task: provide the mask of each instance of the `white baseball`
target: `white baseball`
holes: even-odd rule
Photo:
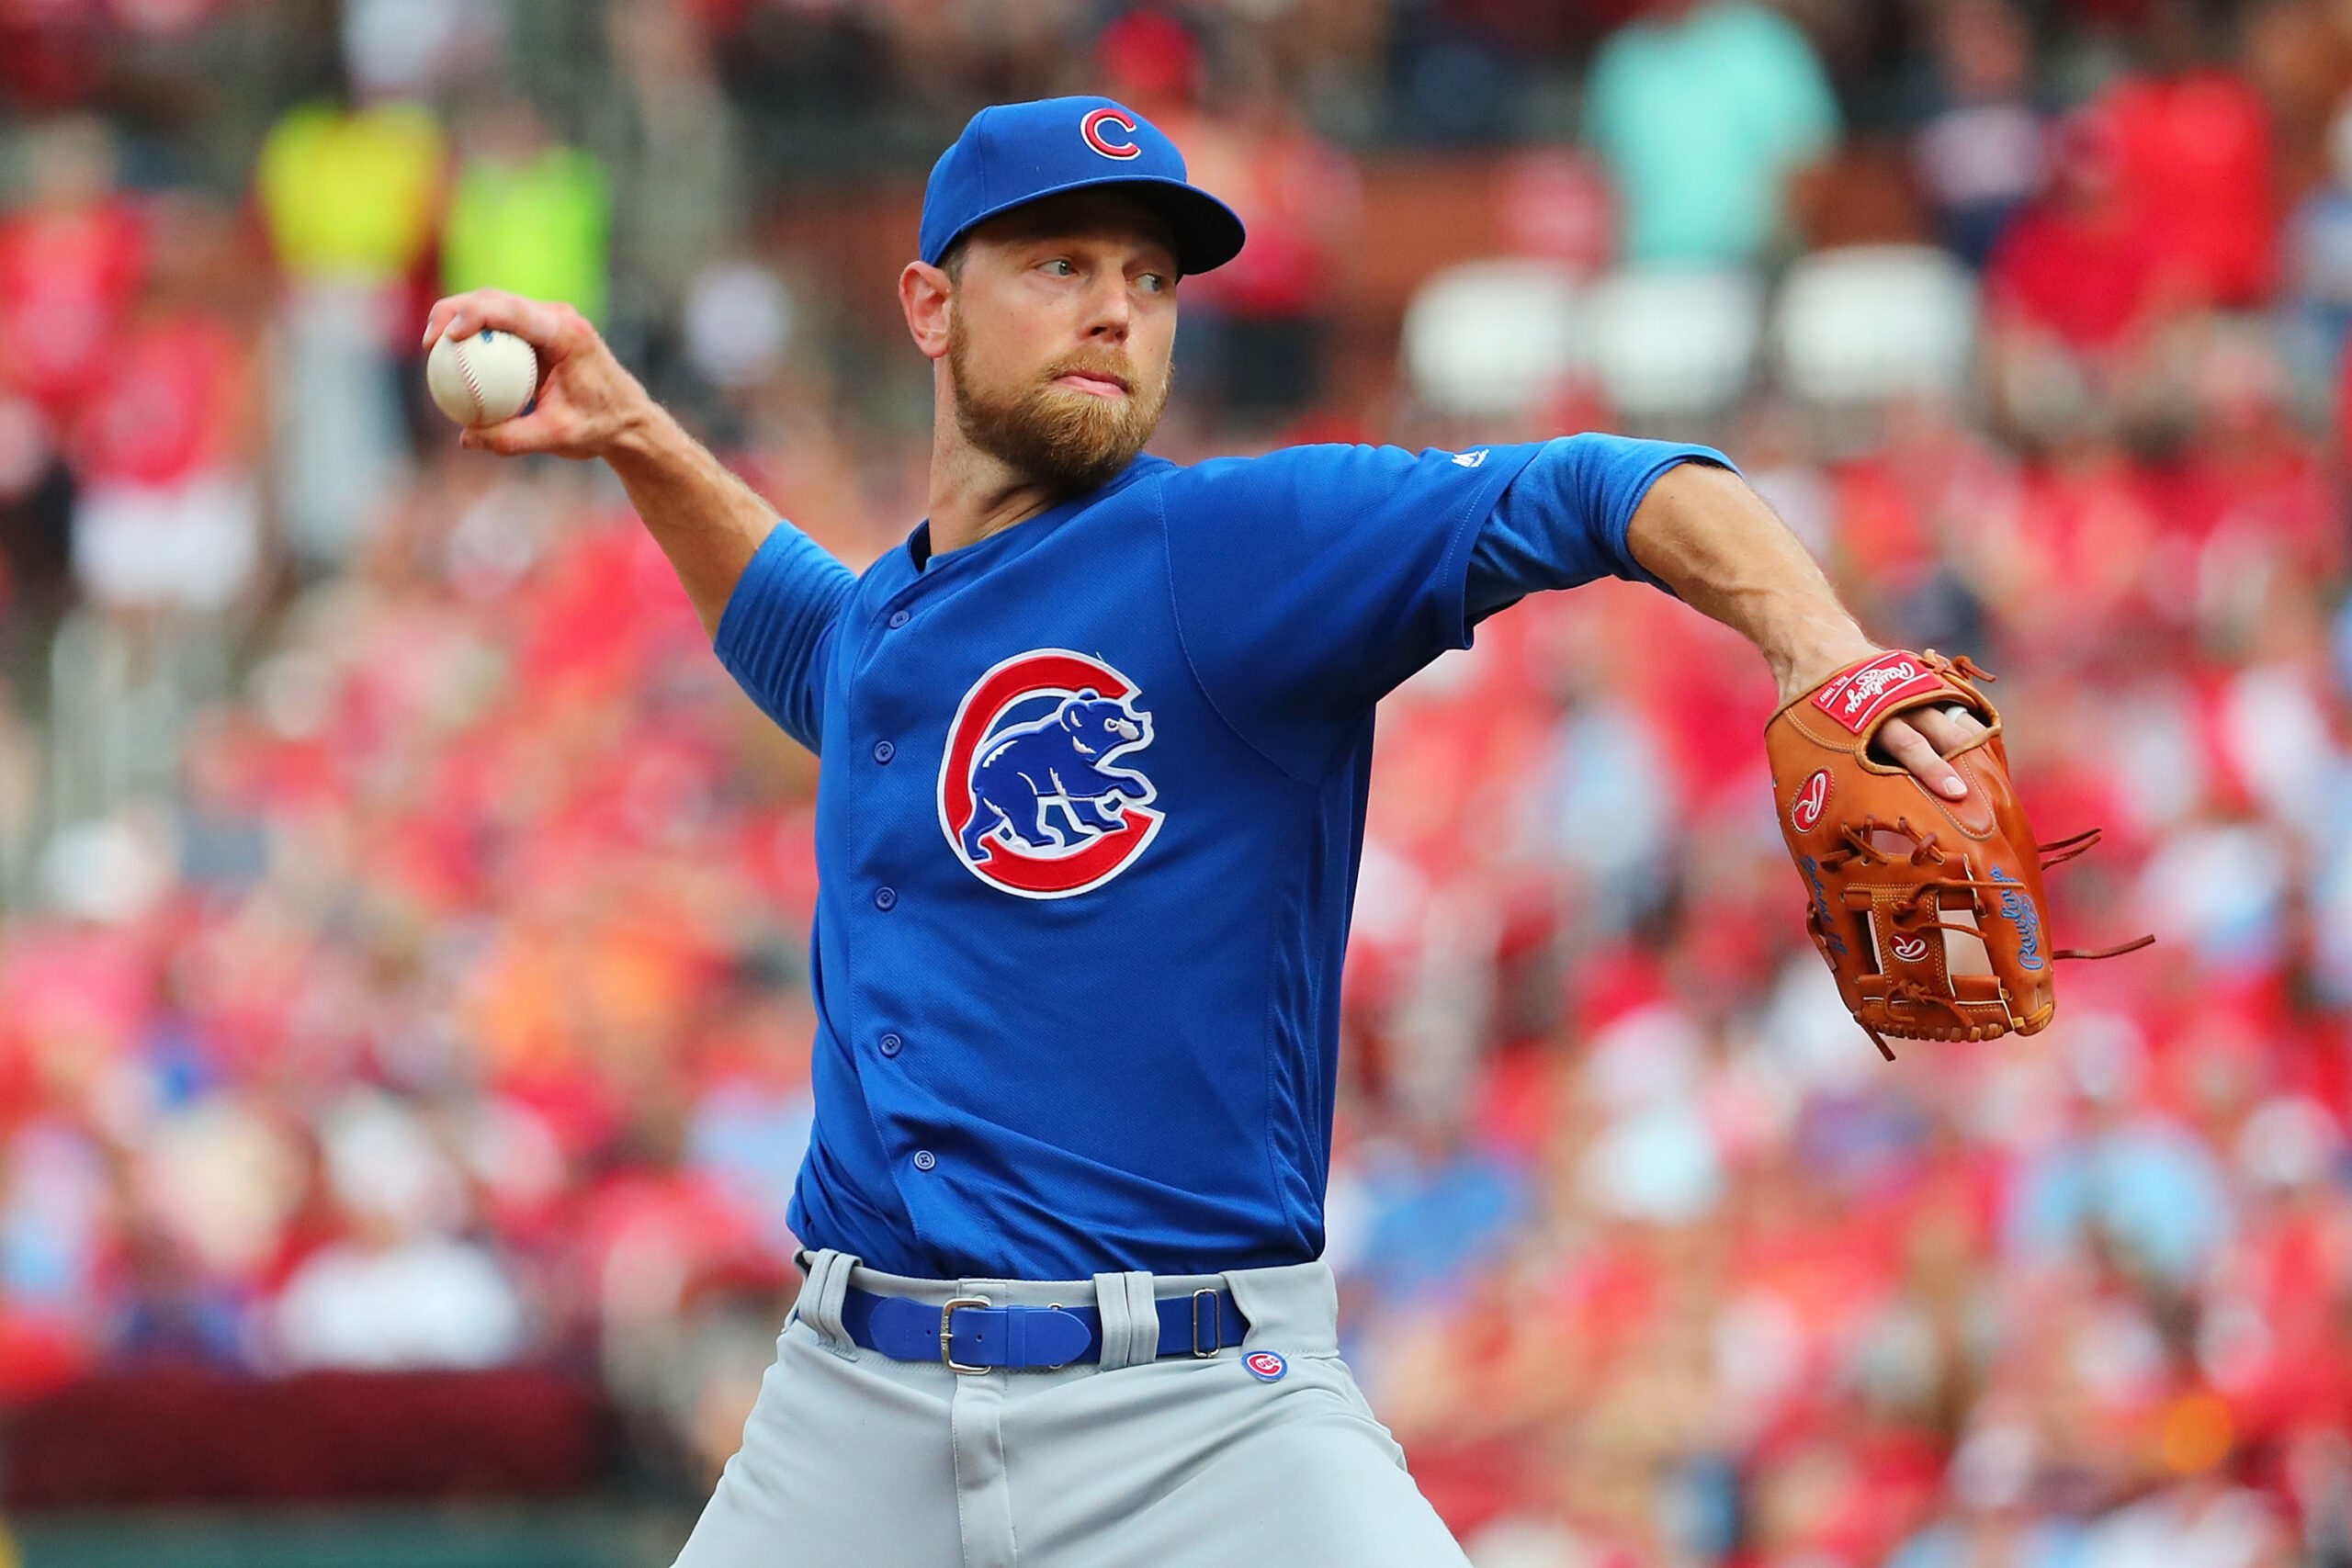
[[[426,362],[427,386],[436,405],[452,419],[469,427],[496,424],[518,414],[529,404],[537,388],[538,368],[536,355],[528,342],[510,333],[487,327],[473,336],[458,339],[446,333],[435,341]]]

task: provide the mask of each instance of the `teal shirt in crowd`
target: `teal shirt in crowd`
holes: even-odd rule
[[[1747,261],[1761,252],[1780,221],[1788,174],[1832,146],[1838,133],[1838,114],[1827,81],[1807,39],[1788,17],[1750,0],[1702,5],[1679,24],[1629,24],[1607,41],[1595,61],[1587,100],[1585,134],[1610,167],[1623,204],[1627,260],[1635,265],[1724,264]]]

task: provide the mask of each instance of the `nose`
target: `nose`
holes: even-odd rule
[[[1133,307],[1125,277],[1115,269],[1106,269],[1089,292],[1087,335],[1091,340],[1116,344],[1123,344],[1128,335],[1133,318]]]

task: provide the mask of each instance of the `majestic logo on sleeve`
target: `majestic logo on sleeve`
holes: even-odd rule
[[[1137,124],[1130,116],[1116,108],[1100,107],[1087,114],[1081,122],[1081,136],[1092,150],[1103,156],[1119,160],[1134,159],[1140,154],[1142,149],[1132,141]]]
[[[951,727],[939,782],[940,825],[958,858],[980,879],[1016,896],[1047,900],[1083,893],[1112,880],[1132,863],[1157,834],[1163,815],[1148,807],[1157,793],[1149,779],[1123,761],[1150,746],[1152,716],[1135,707],[1136,685],[1107,663],[1064,649],[1041,649],[1017,656],[990,668],[965,694]]]

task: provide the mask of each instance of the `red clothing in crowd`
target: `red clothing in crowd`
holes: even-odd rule
[[[1933,573],[1942,556],[1913,490],[1920,476],[1907,470],[1890,455],[1874,453],[1838,465],[1833,473],[1837,487],[1838,551],[1848,569],[1871,581],[1909,589]]]
[[[234,423],[243,404],[240,388],[242,355],[235,336],[219,321],[188,313],[142,326],[112,351],[105,390],[89,404],[79,430],[83,471],[92,479],[156,486],[174,484],[211,468],[234,456]]]
[[[2341,557],[2340,528],[2329,481],[2320,457],[2299,440],[2277,436],[2228,446],[2195,449],[2154,488],[2168,531],[2199,550],[2226,532],[2285,558],[2298,570],[2323,577],[2334,571]]]
[[[2206,69],[2174,77],[2130,79],[2111,91],[2100,106],[2113,137],[2123,197],[2142,220],[2147,238],[2196,299],[2223,307],[2255,307],[2266,301],[2274,278],[2278,216],[2271,175],[2272,137],[2265,106],[2252,86],[2232,72]]]
[[[1232,128],[1203,118],[1171,131],[1185,150],[1195,181],[1223,197],[1247,222],[1249,242],[1233,262],[1186,282],[1187,297],[1203,299],[1223,312],[1248,319],[1265,320],[1319,314],[1329,309],[1334,236],[1351,223],[1361,195],[1357,168],[1343,152],[1295,127]]]
[[[2166,278],[2166,262],[2139,220],[2119,206],[2079,207],[2047,199],[2034,204],[2011,224],[1989,258],[1986,277],[1987,304],[1995,319],[2046,330],[2077,351],[2097,352],[2120,347],[2156,305]]]
[[[2120,457],[2109,452],[2063,463],[2038,465],[2027,471],[2018,542],[2032,554],[2038,581],[2064,587],[2069,604],[2086,618],[2105,615],[2126,604],[2141,605],[2136,596],[2145,585],[2147,563],[2162,532],[2162,521],[2152,502],[2143,474]]]
[[[95,391],[107,367],[107,352],[141,285],[144,246],[141,226],[126,205],[111,202],[68,213],[28,211],[0,220],[0,378],[37,401],[61,424],[69,421],[80,400]]]

